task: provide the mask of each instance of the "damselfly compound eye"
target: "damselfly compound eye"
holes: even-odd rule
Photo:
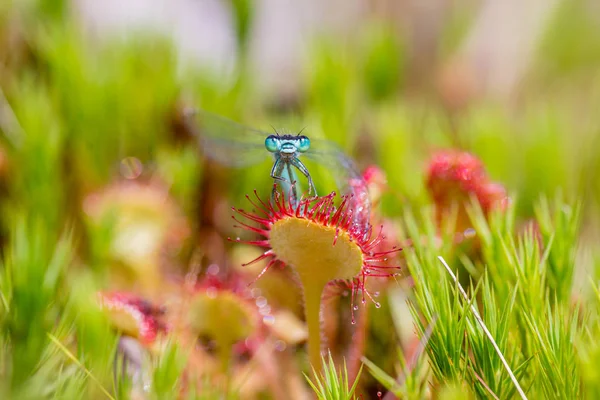
[[[297,150],[298,152],[303,153],[307,151],[310,147],[310,140],[308,137],[304,136],[300,136],[298,139],[298,143]]]
[[[269,135],[265,140],[265,146],[268,151],[272,153],[279,151],[279,139],[274,135]]]

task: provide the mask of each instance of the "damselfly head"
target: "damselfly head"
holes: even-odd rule
[[[310,139],[306,136],[303,135],[299,136],[289,135],[269,135],[265,140],[265,147],[269,152],[274,153],[280,152],[285,153],[296,153],[294,152],[302,153],[306,152],[310,147]]]

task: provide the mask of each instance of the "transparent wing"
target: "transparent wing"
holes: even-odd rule
[[[341,194],[348,194],[352,192],[353,185],[353,181],[363,181],[362,176],[353,160],[348,156],[344,152],[337,144],[329,141],[310,138],[311,144],[309,150],[300,156],[309,159],[324,167],[334,180]]]
[[[184,112],[190,128],[198,140],[200,148],[205,157],[224,165],[234,167],[242,167],[256,164],[271,156],[265,148],[264,141],[269,134],[256,129],[250,128],[221,116],[202,110],[191,110]]]
[[[332,142],[324,140],[311,139],[311,147],[303,156],[323,166],[332,177],[336,184],[340,193],[344,195],[352,195],[350,202],[355,212],[354,221],[362,227],[367,228],[369,223],[370,215],[370,203],[367,185],[362,175],[359,171],[354,161],[348,156],[344,152],[339,146]]]

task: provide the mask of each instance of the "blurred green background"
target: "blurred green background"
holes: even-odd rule
[[[411,204],[425,201],[422,175],[427,156],[434,148],[460,147],[481,157],[493,177],[519,196],[520,214],[531,215],[531,203],[541,193],[553,194],[558,188],[569,196],[585,197],[589,213],[596,209],[598,128],[595,112],[599,97],[600,27],[591,1],[556,2],[539,7],[539,16],[523,16],[528,10],[509,10],[498,19],[520,16],[516,21],[486,25],[486,8],[493,10],[494,2],[450,3],[442,1],[423,10],[409,2],[355,2],[350,5],[310,3],[301,7],[315,9],[295,16],[293,7],[278,18],[267,11],[270,2],[224,1],[219,12],[180,1],[183,11],[167,13],[162,2],[124,6],[110,3],[90,6],[91,2],[24,1],[2,2],[2,123],[5,177],[9,199],[19,199],[12,206],[40,214],[55,226],[61,225],[85,192],[115,179],[120,161],[133,156],[153,168],[172,185],[175,195],[189,210],[196,199],[189,194],[200,175],[191,144],[177,138],[178,107],[183,104],[199,106],[265,130],[275,127],[305,126],[309,135],[325,137],[342,145],[363,167],[373,163],[384,169],[393,188]],[[231,186],[237,196],[268,182],[264,173],[240,173],[244,184]],[[328,26],[318,7],[341,7],[340,15],[348,19]],[[286,19],[314,19],[312,26],[279,29]],[[200,12],[192,22],[178,21],[177,16]],[[196,41],[209,44],[195,48],[185,44]],[[214,31],[201,24],[213,18]],[[188,29],[175,30],[178,22]],[[513,39],[520,34],[529,39]]]
[[[598,122],[595,113],[599,95],[600,29],[593,2],[573,1],[544,5],[533,21],[522,17],[501,29],[481,27],[488,1],[458,4],[442,2],[431,10],[413,10],[410,3],[374,2],[347,7],[348,21],[337,21],[338,27],[305,28],[300,32],[267,30],[274,25],[265,9],[269,3],[245,1],[219,3],[229,25],[205,32],[208,28],[198,28],[182,40],[168,23],[175,25],[182,11],[151,22],[136,23],[136,11],[143,22],[146,7],[159,13],[172,6],[151,3],[125,7],[119,24],[118,4],[95,5],[115,10],[100,12],[94,24],[94,9],[84,2],[28,1],[3,2],[2,11],[2,123],[5,177],[9,199],[19,199],[12,206],[39,214],[57,227],[71,214],[84,193],[115,178],[120,160],[133,156],[160,172],[183,204],[192,209],[194,180],[200,177],[191,143],[179,144],[175,125],[180,104],[198,105],[258,128],[306,126],[306,132],[337,142],[358,160],[360,167],[375,163],[385,170],[393,188],[409,202],[424,202],[422,167],[432,149],[451,146],[470,150],[483,159],[492,177],[519,195],[523,215],[531,214],[531,203],[542,193],[553,194],[558,188],[570,196],[585,197],[592,213],[596,204]],[[285,51],[297,65],[286,71],[288,62],[260,49],[260,37],[295,36],[303,39],[280,39],[299,46]],[[243,173],[243,185],[233,185],[238,195],[267,181],[262,173]],[[199,23],[212,17],[210,7],[192,8],[186,12],[206,11],[193,21]],[[181,42],[216,43],[206,50],[186,48]],[[529,40],[514,40],[514,29],[521,29]],[[220,42],[229,43],[229,52],[213,50]],[[495,43],[515,50],[494,49]]]
[[[502,1],[336,1],[285,3],[264,0],[117,2],[29,0],[5,0],[0,3],[0,244],[6,263],[76,259],[78,278],[95,288],[102,279],[106,238],[86,224],[85,198],[121,179],[157,179],[165,185],[196,231],[209,219],[225,237],[237,235],[227,206],[206,211],[208,192],[228,206],[240,206],[253,189],[269,194],[269,164],[243,170],[215,169],[203,162],[197,141],[184,126],[181,113],[184,106],[199,106],[269,132],[270,126],[302,128],[307,135],[326,138],[341,145],[363,168],[374,163],[385,171],[391,190],[383,200],[384,216],[401,216],[405,210],[430,203],[423,181],[429,155],[438,148],[458,148],[472,152],[482,159],[492,179],[504,184],[516,201],[518,218],[529,219],[540,196],[561,194],[569,202],[582,203],[582,242],[588,244],[584,266],[598,279],[596,242],[600,231],[600,8],[595,0],[534,2]],[[5,298],[3,345],[22,351],[11,376],[16,387],[36,367],[47,340],[44,335],[32,342],[37,330],[45,332],[59,320],[57,309],[45,305],[73,303],[64,270],[12,277],[13,292],[36,304],[20,303],[24,309],[8,318]],[[82,325],[90,324],[94,317],[78,316]],[[88,336],[90,343],[111,339]],[[327,181],[316,172],[316,182]]]

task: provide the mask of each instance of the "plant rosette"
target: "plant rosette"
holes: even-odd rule
[[[379,306],[365,287],[367,280],[371,277],[392,277],[398,273],[399,267],[386,264],[387,257],[401,249],[381,250],[379,246],[383,239],[381,232],[374,233],[370,224],[366,231],[359,224],[355,224],[355,208],[361,213],[363,208],[355,206],[357,199],[344,195],[339,206],[335,207],[335,193],[312,199],[303,199],[296,204],[282,195],[277,195],[267,204],[255,192],[256,201],[248,199],[255,209],[252,213],[239,209],[233,210],[250,223],[244,222],[234,216],[240,227],[260,235],[262,239],[244,242],[263,248],[263,253],[246,265],[265,260],[269,261],[258,275],[257,280],[275,264],[289,266],[294,272],[303,292],[305,316],[308,329],[309,359],[314,368],[319,369],[321,365],[321,302],[324,289],[332,282],[345,282],[350,287],[353,307],[359,294],[363,305],[369,299]],[[242,242],[241,238],[235,241]]]

